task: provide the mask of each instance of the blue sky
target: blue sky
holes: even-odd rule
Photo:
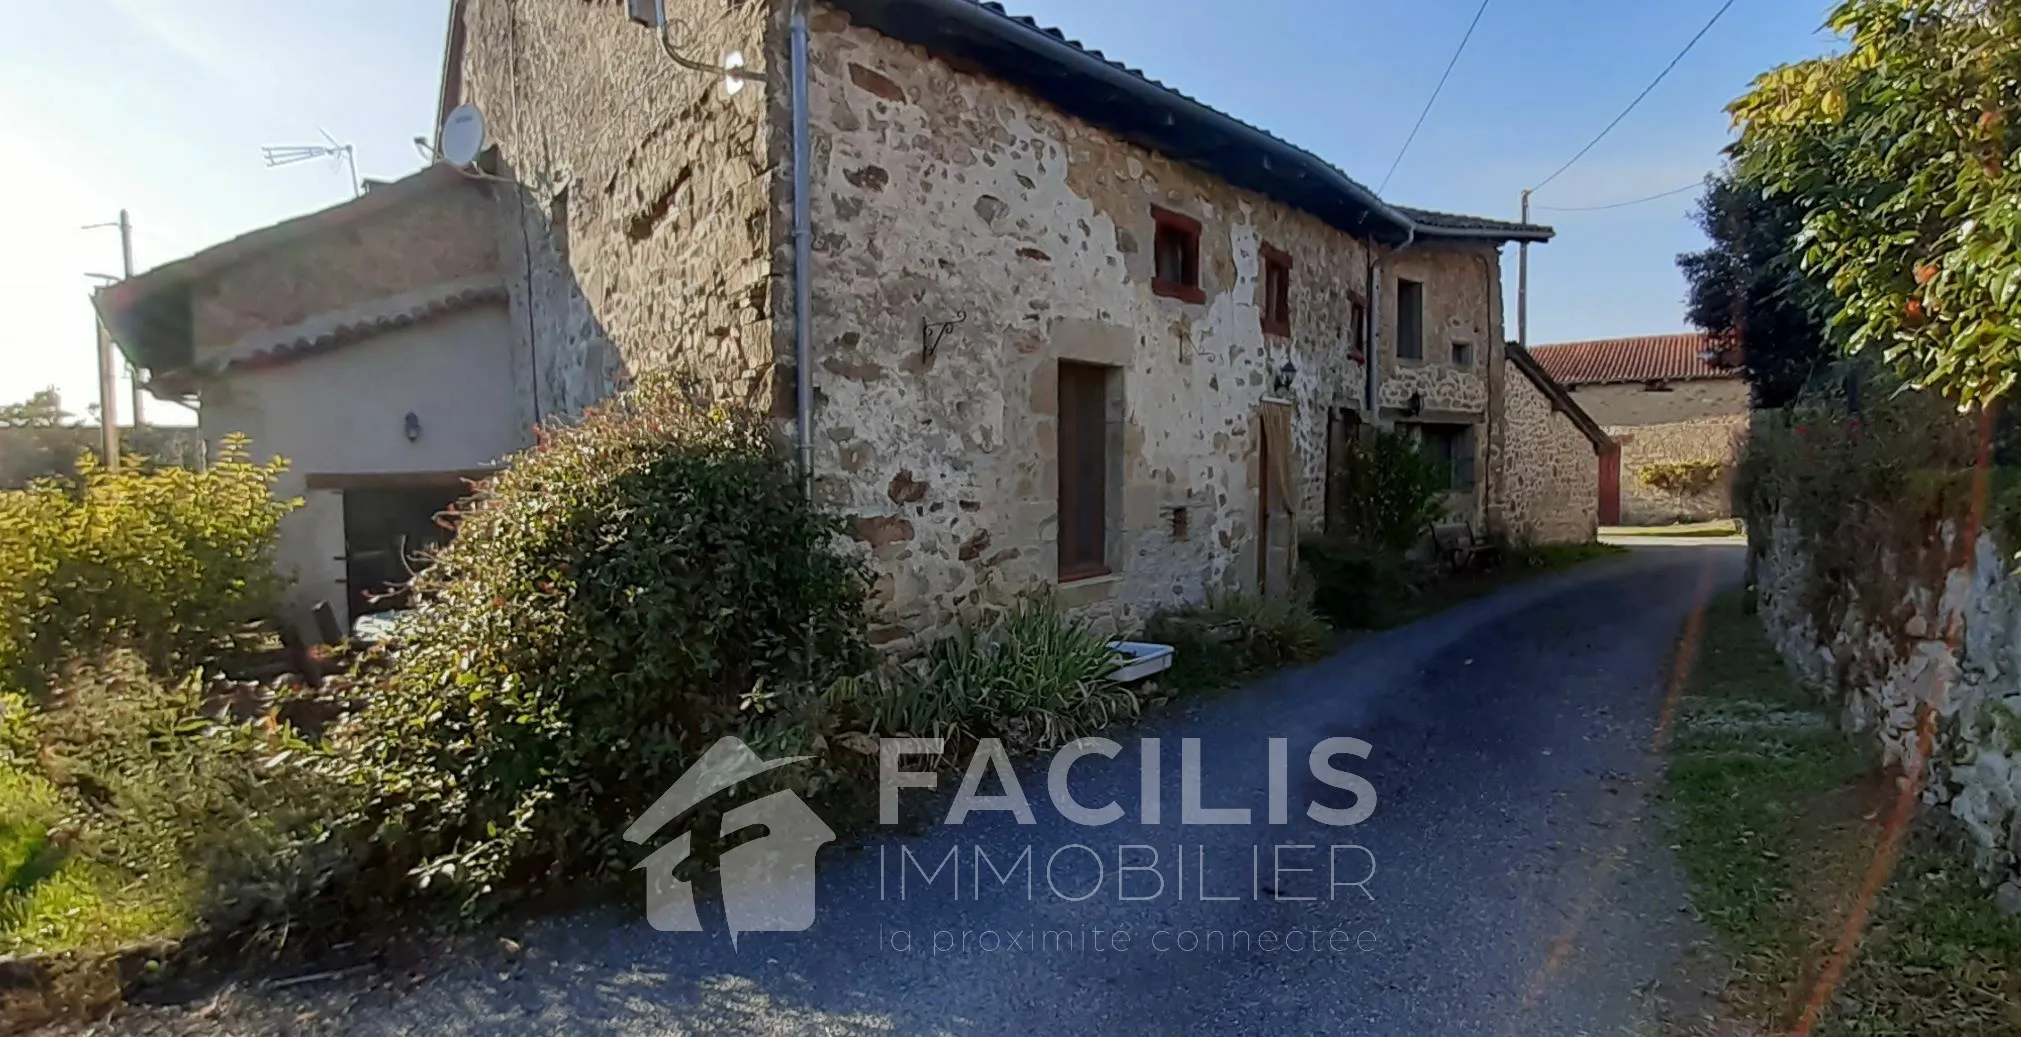
[[[259,0],[114,1],[16,5],[0,44],[0,193],[16,203],[0,259],[0,402],[55,384],[75,411],[96,397],[87,272],[118,272],[117,234],[79,229],[132,210],[137,264],[143,270],[244,232],[349,197],[337,162],[267,170],[261,145],[317,142],[320,130],[355,146],[362,176],[396,177],[422,165],[411,139],[431,133],[447,0],[376,0],[291,4]],[[1370,186],[1380,181],[1478,5],[1476,0],[1247,0],[1008,0],[1007,5],[1331,160]],[[1634,96],[1719,5],[1720,0],[1491,0],[1478,31],[1385,196],[1404,204],[1513,218],[1520,193],[1572,155]],[[1641,107],[1582,162],[1536,197],[1538,206],[1600,205],[1681,187],[1713,168],[1730,131],[1723,108],[1760,70],[1825,51],[1824,0],[1741,0]],[[1532,343],[1682,330],[1682,287],[1673,256],[1699,246],[1688,193],[1641,206],[1588,214],[1537,211],[1561,236],[1532,252]],[[187,421],[187,413],[153,402],[150,418]]]

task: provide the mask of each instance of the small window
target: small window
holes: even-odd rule
[[[1061,361],[1058,370],[1057,456],[1058,460],[1058,577],[1064,582],[1108,573],[1106,540],[1109,478],[1109,367]]]
[[[1451,346],[1452,363],[1459,367],[1471,367],[1474,362],[1474,349],[1472,344],[1467,342],[1454,342]]]
[[[1427,424],[1419,426],[1423,448],[1446,465],[1449,475],[1449,491],[1455,493],[1472,493],[1475,489],[1475,426],[1468,424]]]
[[[1265,333],[1288,337],[1291,333],[1291,312],[1290,293],[1292,261],[1287,253],[1265,245],[1262,249],[1263,289],[1262,328]]]
[[[1423,314],[1424,302],[1423,283],[1416,281],[1399,278],[1397,282],[1397,354],[1399,358],[1416,360],[1423,358]]]
[[[1204,293],[1201,288],[1199,250],[1201,227],[1198,221],[1179,213],[1153,206],[1156,228],[1154,244],[1154,290],[1157,294],[1196,303],[1204,302]]]
[[[1358,361],[1366,359],[1366,341],[1368,323],[1367,306],[1361,298],[1354,298],[1350,301],[1349,324],[1347,332],[1349,358]]]

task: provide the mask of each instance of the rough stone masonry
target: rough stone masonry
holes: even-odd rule
[[[1424,285],[1423,360],[1381,356],[1379,408],[1420,410],[1483,429],[1473,440],[1488,491],[1456,499],[1459,516],[1481,525],[1508,518],[1497,468],[1532,455],[1500,448],[1503,365],[1499,255],[1493,243],[1430,243],[1397,253],[1082,122],[1009,84],[965,71],[815,3],[811,18],[814,414],[792,415],[790,107],[785,87],[787,4],[774,0],[676,0],[683,48],[710,61],[736,50],[755,73],[740,89],[675,67],[619,6],[466,0],[461,99],[481,105],[519,190],[500,192],[501,249],[526,259],[514,310],[552,413],[588,405],[631,372],[672,364],[703,374],[721,392],[812,423],[816,496],[846,514],[875,573],[876,641],[900,647],[940,633],[965,612],[1043,587],[1112,629],[1129,629],[1155,608],[1258,586],[1261,489],[1258,410],[1268,395],[1294,407],[1297,526],[1320,525],[1329,431],[1342,409],[1362,411],[1364,360],[1353,314],[1369,312],[1372,263]],[[1063,360],[1111,369],[1111,475],[1106,575],[1060,583],[1057,377]],[[1154,205],[1199,221],[1199,299],[1174,299],[1153,290]],[[1291,258],[1290,326],[1271,334],[1262,323],[1265,247]],[[1372,342],[1395,342],[1395,306],[1379,304]],[[929,355],[922,328],[951,325]],[[1299,374],[1283,392],[1273,375],[1289,361]]]

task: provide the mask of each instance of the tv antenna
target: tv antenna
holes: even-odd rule
[[[356,172],[354,149],[352,145],[338,143],[325,131],[321,131],[326,143],[317,145],[263,146],[262,153],[267,167],[274,168],[328,158],[341,158],[346,164],[354,198],[363,194]]]

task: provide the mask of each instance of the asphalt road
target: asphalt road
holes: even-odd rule
[[[1161,825],[1142,825],[1139,745],[1130,736],[1118,761],[1087,757],[1072,769],[1074,798],[1092,808],[1115,799],[1128,816],[1102,829],[1074,826],[1049,806],[1044,767],[1020,768],[1034,824],[999,813],[822,853],[817,924],[803,934],[745,933],[733,949],[718,904],[702,907],[708,934],[658,934],[635,912],[552,921],[526,934],[520,959],[477,953],[405,991],[342,980],[235,998],[217,1029],[284,1029],[366,1034],[999,1034],[1060,1031],[1112,1034],[1632,1034],[1665,1032],[1698,1009],[1696,929],[1649,796],[1659,765],[1651,751],[1676,645],[1692,604],[1739,579],[1742,551],[1732,546],[1651,547],[1518,587],[1358,644],[1329,660],[1160,718],[1138,733],[1162,739]],[[1370,743],[1368,760],[1335,759],[1377,790],[1376,810],[1355,827],[1324,827],[1303,816],[1305,802],[1347,807],[1355,797],[1311,778],[1305,755],[1315,742],[1340,735]],[[1179,756],[1183,739],[1200,738],[1205,808],[1250,807],[1255,825],[1184,825]],[[1269,826],[1269,739],[1288,740],[1287,825]],[[954,850],[957,875],[924,880]],[[931,794],[907,791],[907,802],[932,809]],[[1032,863],[1002,883],[1026,846]],[[977,869],[979,847],[997,872]]]

